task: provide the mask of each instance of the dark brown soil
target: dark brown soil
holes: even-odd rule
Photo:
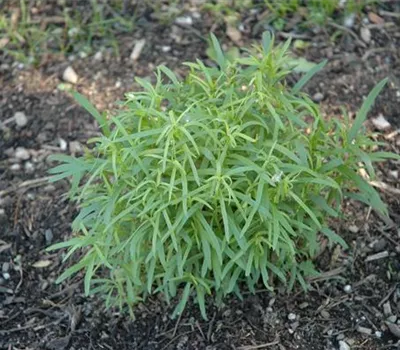
[[[135,89],[134,76],[150,76],[155,66],[161,62],[184,75],[178,63],[197,58],[207,59],[205,38],[214,22],[206,16],[187,27],[149,22],[151,15],[134,34],[120,37],[122,55],[119,59],[105,53],[100,61],[91,56],[73,61],[50,57],[37,68],[19,65],[4,53],[0,53],[2,64],[0,71],[0,282],[0,349],[208,349],[278,349],[346,349],[344,343],[352,349],[394,349],[399,347],[400,326],[397,322],[400,309],[400,230],[399,162],[390,162],[378,168],[379,180],[388,187],[381,192],[389,207],[390,220],[381,218],[362,205],[348,202],[345,208],[346,220],[334,223],[336,229],[352,247],[346,252],[337,247],[326,247],[317,260],[323,275],[311,283],[312,289],[307,295],[299,290],[287,295],[283,290],[273,294],[261,291],[255,295],[246,294],[243,301],[234,298],[226,299],[222,308],[217,309],[210,298],[208,305],[209,321],[202,320],[196,305],[190,305],[179,319],[172,320],[169,316],[173,308],[154,297],[136,308],[136,321],[115,311],[105,311],[101,302],[96,299],[83,297],[81,274],[60,285],[55,285],[54,281],[63,269],[62,255],[44,251],[49,244],[67,239],[71,233],[70,225],[76,210],[64,195],[68,188],[68,182],[49,184],[45,178],[51,164],[47,159],[48,155],[61,152],[79,154],[85,141],[98,132],[94,120],[71,100],[67,93],[58,88],[64,69],[71,64],[79,76],[77,89],[84,94],[101,110],[112,109],[116,100],[122,98],[124,92]],[[314,28],[303,33],[308,36],[309,47],[295,53],[315,62],[328,58],[328,66],[306,87],[310,95],[321,100],[321,107],[328,116],[340,116],[342,105],[354,114],[370,90],[380,79],[389,76],[389,82],[370,114],[371,119],[381,114],[392,124],[380,137],[391,151],[400,153],[400,137],[396,130],[400,125],[400,20],[394,4],[381,14],[384,24],[364,23],[371,31],[371,40],[365,44],[360,36],[360,23],[368,17],[365,12],[351,28],[352,34],[342,29],[339,38],[332,39],[337,28]],[[146,38],[146,45],[137,62],[133,63],[129,59],[135,40]],[[28,119],[27,125],[18,128],[12,118],[16,112],[24,112]],[[241,19],[254,30],[256,16],[248,14]],[[248,46],[260,34],[243,34],[243,43]],[[26,159],[17,158],[17,147],[23,147],[27,152]],[[223,39],[224,26],[214,27]],[[367,261],[375,254],[381,254],[377,260]],[[225,46],[233,46],[232,42],[225,38]]]

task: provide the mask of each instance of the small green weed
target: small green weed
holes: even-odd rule
[[[61,12],[56,16],[32,17],[31,11],[32,7],[27,0],[19,0],[18,4],[14,1],[7,5],[4,11],[0,16],[0,36],[6,38],[7,42],[2,49],[7,53],[22,61],[38,62],[43,54],[59,53],[63,54],[70,53],[81,53],[86,54],[90,53],[95,42],[100,42],[104,46],[112,47],[117,55],[120,54],[116,34],[124,32],[132,32],[134,28],[134,17],[124,16],[122,12],[122,0],[109,1],[93,0],[77,7],[65,2],[64,5],[59,5],[55,8]],[[80,6],[84,6],[85,11]]]
[[[362,125],[374,100],[387,81],[381,81],[369,94],[352,125],[348,119],[343,123],[337,120],[323,121],[318,107],[301,90],[310,78],[323,67],[323,63],[316,65],[290,89],[285,78],[294,70],[287,52],[290,42],[274,47],[274,38],[264,32],[261,45],[254,48],[246,57],[227,60],[216,38],[212,37],[217,66],[205,66],[201,60],[185,64],[191,71],[183,81],[165,66],[158,66],[155,84],[136,78],[144,90],[127,94],[123,108],[116,116],[100,114],[81,94],[75,93],[76,99],[97,119],[103,135],[89,140],[93,147],[84,157],[57,156],[52,158],[62,163],[51,170],[53,182],[70,177],[72,181],[70,196],[82,207],[72,226],[76,235],[68,241],[56,244],[49,249],[69,248],[66,259],[79,249],[85,252],[81,260],[67,270],[58,278],[59,283],[81,270],[85,270],[84,287],[86,294],[96,293],[104,297],[107,306],[130,307],[150,294],[161,293],[168,303],[182,291],[173,316],[182,313],[191,295],[199,305],[202,316],[206,318],[206,296],[214,295],[217,301],[231,293],[241,294],[244,288],[254,292],[262,285],[272,291],[279,281],[291,290],[296,282],[307,290],[307,277],[318,274],[311,261],[319,249],[319,236],[326,236],[331,243],[346,245],[343,239],[327,227],[327,218],[339,216],[343,198],[352,198],[363,201],[385,215],[386,209],[378,194],[358,172],[361,167],[374,178],[372,162],[394,157],[391,153],[369,151],[376,143],[363,133]]]

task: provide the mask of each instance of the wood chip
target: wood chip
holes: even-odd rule
[[[391,305],[390,302],[387,302],[383,304],[383,312],[386,317],[390,316],[391,315],[392,315]]]
[[[386,258],[389,256],[389,252],[387,251],[383,251],[376,254],[371,255],[366,258],[365,261],[368,262],[381,259]]]
[[[8,37],[4,37],[0,39],[0,49],[2,49],[9,43],[10,39]]]
[[[369,12],[368,14],[368,18],[372,23],[377,24],[384,24],[385,22],[383,18],[373,12]]]
[[[372,334],[372,330],[369,328],[364,327],[360,326],[358,326],[357,329],[358,332],[363,334],[370,335]]]

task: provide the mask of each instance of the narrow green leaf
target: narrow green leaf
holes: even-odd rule
[[[76,91],[72,93],[72,94],[75,100],[88,112],[96,119],[103,132],[105,136],[109,136],[111,132],[110,131],[106,118],[100,114],[94,106],[90,103],[88,99]]]
[[[326,65],[327,61],[326,59],[318,64],[310,70],[296,83],[292,89],[292,93],[296,94],[297,93],[301,90],[306,83],[317,73]]]
[[[368,95],[366,99],[363,103],[361,108],[357,114],[353,124],[348,134],[348,142],[351,142],[356,136],[362,125],[366,119],[368,113],[375,101],[375,100],[380,92],[386,84],[389,78],[385,78],[378,83],[372,90]]]

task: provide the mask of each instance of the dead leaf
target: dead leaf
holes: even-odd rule
[[[44,268],[50,266],[52,263],[52,261],[48,260],[41,260],[36,262],[35,263],[31,265],[36,268]]]
[[[4,37],[0,39],[0,49],[4,48],[9,42],[10,41],[8,37]]]
[[[241,45],[241,41],[242,37],[241,33],[237,28],[232,25],[228,24],[227,26],[226,33],[229,38],[237,45]]]
[[[18,26],[18,24],[20,17],[21,12],[20,8],[15,8],[17,9],[13,10],[11,17],[11,28],[12,30],[16,30]]]
[[[376,24],[381,24],[385,23],[384,19],[378,15],[372,12],[369,12],[368,15],[369,20],[373,23]]]

